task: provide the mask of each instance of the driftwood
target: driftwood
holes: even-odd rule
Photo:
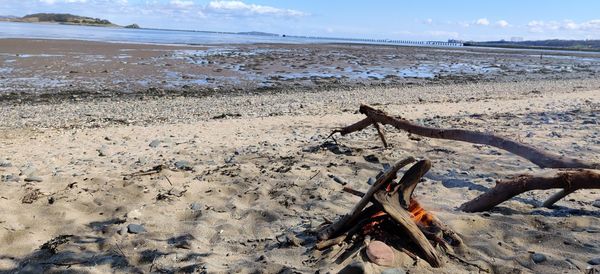
[[[590,170],[582,170],[563,171],[551,176],[543,176],[537,177],[529,175],[521,175],[511,180],[498,181],[495,187],[478,197],[462,205],[461,210],[468,212],[476,212],[488,210],[501,203],[515,196],[527,191],[534,190],[540,190],[556,188],[561,188],[568,193],[578,189],[600,189],[600,173]]]
[[[378,110],[366,105],[361,105],[359,111],[368,117],[358,122],[343,128],[334,130],[334,133],[339,133],[343,135],[362,130],[372,124],[378,123],[391,125],[398,129],[406,131],[413,134],[431,138],[444,139],[461,141],[492,146],[502,149],[527,159],[541,168],[577,168],[600,169],[600,163],[592,163],[547,152],[529,145],[517,142],[507,138],[491,134],[474,131],[459,129],[443,129],[419,125],[413,123],[405,119],[393,117],[382,111]]]
[[[339,256],[336,262],[343,262],[347,258],[356,254],[357,249],[363,248],[372,236],[382,241],[392,243],[397,250],[407,253],[411,258],[416,259],[417,255],[405,248],[409,246],[433,267],[439,267],[444,263],[436,246],[440,245],[445,252],[452,250],[447,246],[457,246],[463,243],[460,237],[438,219],[423,209],[416,200],[412,198],[413,191],[422,177],[431,167],[430,161],[426,160],[419,161],[406,171],[398,183],[394,183],[395,174],[404,166],[415,160],[410,157],[396,163],[379,177],[366,193],[346,187],[342,188],[346,192],[362,198],[348,215],[344,215],[339,221],[332,223],[321,231],[320,240],[315,246],[317,250],[333,249],[337,246],[341,246],[341,250],[334,257]],[[363,210],[368,203],[373,204]]]
[[[389,195],[384,191],[378,191],[374,198],[381,204],[385,210],[399,225],[409,237],[421,250],[427,262],[433,267],[440,267],[442,263],[441,257],[412,219],[409,212],[405,210],[400,206],[398,193],[396,193]]]
[[[363,209],[369,202],[375,193],[377,191],[396,177],[396,173],[403,167],[415,161],[414,157],[409,157],[395,163],[395,164],[376,180],[376,181],[348,215],[343,216],[340,220],[328,226],[318,233],[318,238],[321,240],[326,240],[339,235],[340,230],[349,225],[352,225],[360,214]]]
[[[492,134],[460,129],[443,129],[419,125],[398,117],[393,117],[384,112],[362,104],[359,110],[366,118],[346,127],[335,129],[332,134],[338,133],[344,135],[362,130],[371,125],[375,127],[383,143],[387,148],[387,142],[379,124],[392,126],[400,130],[404,130],[412,134],[433,138],[462,141],[471,143],[487,145],[502,149],[524,158],[542,168],[565,169],[574,169],[559,174],[557,178],[540,178],[524,175],[517,180],[520,184],[516,183],[512,184],[507,181],[502,181],[493,189],[474,200],[464,204],[461,208],[466,211],[479,211],[491,209],[496,205],[528,190],[559,188],[564,189],[544,201],[543,206],[550,207],[561,199],[578,189],[585,188],[600,188],[599,173],[590,170],[584,171],[579,169],[600,169],[600,163],[594,163],[578,159],[562,156],[500,136]],[[559,181],[565,180],[571,183],[567,186]],[[401,199],[405,204],[407,199]]]

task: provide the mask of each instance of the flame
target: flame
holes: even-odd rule
[[[377,227],[385,220],[383,219],[377,218],[379,217],[387,215],[387,213],[383,211],[379,211],[371,216],[372,217],[369,218],[374,220],[368,223],[363,226],[363,232],[366,236],[366,234],[370,234],[377,231]]]
[[[418,224],[420,224],[426,227],[429,227],[432,223],[434,218],[432,213],[426,211],[416,200],[412,199],[411,198],[409,207],[409,211],[411,214],[411,218]]]

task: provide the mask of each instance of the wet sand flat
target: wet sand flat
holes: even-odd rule
[[[100,93],[106,96],[135,93],[182,93],[200,96],[210,93],[243,93],[267,91],[308,90],[337,87],[404,86],[431,84],[444,84],[521,81],[528,80],[584,79],[596,77],[600,71],[600,53],[555,52],[477,48],[447,48],[334,44],[268,44],[189,46],[181,45],[165,46],[91,42],[62,40],[0,39],[0,93]]]

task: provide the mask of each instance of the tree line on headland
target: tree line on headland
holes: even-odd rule
[[[108,20],[104,19],[81,16],[71,14],[63,13],[34,13],[36,14],[31,14],[20,17],[9,16],[5,17],[0,17],[0,21],[20,22],[31,23],[49,23],[70,24],[79,25],[96,26],[117,27],[121,27],[113,23]],[[132,25],[125,26],[125,28],[141,28],[136,24],[130,24]]]

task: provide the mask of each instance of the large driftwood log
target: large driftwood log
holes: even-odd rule
[[[391,125],[398,129],[414,134],[432,138],[454,140],[487,145],[502,149],[524,158],[542,168],[591,169],[600,169],[600,163],[594,163],[582,160],[562,156],[542,150],[530,145],[525,144],[497,135],[461,129],[442,129],[414,124],[407,120],[397,117],[393,117],[382,111],[378,110],[366,105],[360,105],[360,112],[366,115],[366,118],[346,127],[335,129],[332,134],[339,133],[343,135],[362,130],[370,125],[374,125],[387,148],[387,143],[378,123]],[[552,196],[543,203],[543,206],[550,207],[559,200],[578,189],[572,188],[570,189],[564,189]],[[552,187],[547,187],[543,189],[554,188]]]
[[[600,172],[590,170],[580,169],[578,170],[561,171],[550,176],[541,176],[521,175],[513,179],[498,181],[495,187],[478,197],[462,205],[461,210],[468,212],[475,212],[486,211],[503,202],[515,196],[527,191],[534,190],[543,190],[555,188],[562,188],[566,192],[581,189],[600,189]]]
[[[393,117],[382,111],[378,110],[366,105],[360,105],[360,112],[368,117],[356,123],[344,128],[334,130],[334,133],[339,133],[344,135],[361,130],[375,123],[387,124],[410,133],[426,137],[461,141],[492,146],[502,149],[522,157],[542,168],[577,168],[600,169],[600,163],[591,163],[577,159],[562,156],[545,151],[526,144],[520,143],[504,137],[491,134],[474,131],[459,129],[443,129],[419,125],[413,123],[405,119]]]
[[[342,217],[336,222],[326,227],[318,233],[318,238],[321,240],[327,240],[337,236],[341,230],[349,226],[353,226],[364,207],[369,203],[376,192],[396,177],[397,172],[403,167],[415,161],[414,157],[409,157],[399,161],[393,165],[382,175],[378,178],[374,184],[370,187],[368,191],[355,206],[349,214]]]

